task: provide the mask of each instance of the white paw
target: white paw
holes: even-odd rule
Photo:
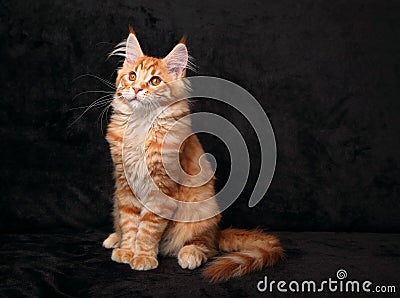
[[[115,248],[119,247],[120,237],[117,233],[113,233],[109,235],[107,239],[104,240],[102,245],[106,248]]]
[[[133,257],[134,254],[132,250],[128,249],[115,248],[114,250],[113,248],[111,259],[116,262],[120,263],[124,263],[128,264]]]
[[[184,246],[180,251],[178,255],[178,262],[180,266],[184,269],[188,269],[192,270],[200,266],[207,261],[207,258],[205,254],[198,248],[194,245],[187,245],[189,246]]]
[[[149,270],[154,269],[158,267],[158,262],[156,258],[151,256],[135,256],[135,257],[131,259],[130,264],[132,269],[137,270],[143,271],[144,270]]]

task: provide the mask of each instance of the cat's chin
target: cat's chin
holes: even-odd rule
[[[137,99],[133,99],[131,100],[127,100],[128,105],[133,109],[137,108],[140,104],[141,106],[141,102]]]

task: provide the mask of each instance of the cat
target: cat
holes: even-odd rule
[[[191,134],[179,147],[172,140],[181,138],[191,130],[190,120],[184,120],[186,124],[174,130],[173,125],[177,120],[188,119],[190,111],[187,99],[174,102],[165,109],[165,103],[169,100],[155,95],[179,79],[185,77],[189,56],[184,40],[178,43],[165,58],[155,58],[144,55],[133,29],[130,27],[130,34],[122,48],[124,59],[123,65],[118,71],[116,82],[116,93],[112,102],[112,112],[106,135],[114,165],[115,192],[114,197],[114,231],[103,243],[103,247],[112,248],[112,260],[121,263],[127,263],[135,270],[150,270],[158,267],[157,254],[177,257],[179,265],[184,269],[194,269],[206,263],[208,259],[216,256],[220,251],[230,253],[218,258],[205,268],[202,274],[212,282],[228,280],[276,263],[284,254],[278,239],[259,230],[218,229],[221,218],[215,198],[214,181],[213,177],[202,185],[193,187],[178,183],[169,177],[162,163],[162,146],[171,145],[180,157],[175,166],[182,167],[187,174],[195,176],[200,171],[199,160],[204,151],[196,134]],[[162,198],[166,195],[180,202],[208,202],[200,208],[183,208],[180,212],[192,219],[200,218],[202,212],[213,215],[207,219],[198,221],[174,221],[167,218],[177,212],[175,207]],[[172,130],[173,137],[162,143],[164,136]],[[210,163],[203,160],[202,166],[211,171]],[[121,54],[121,47],[113,52]],[[159,211],[165,215],[161,217]],[[150,121],[155,117],[154,123]]]

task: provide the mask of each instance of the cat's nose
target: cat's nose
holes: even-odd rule
[[[136,95],[137,94],[139,94],[137,93],[144,89],[140,88],[141,87],[133,87],[133,89]]]

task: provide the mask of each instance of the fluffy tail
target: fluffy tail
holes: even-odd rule
[[[253,271],[256,271],[268,266],[274,265],[279,259],[284,258],[284,253],[279,241],[276,237],[262,232],[261,230],[253,230],[227,229],[220,232],[219,249],[224,252],[229,252],[226,256],[219,257],[204,269],[203,275],[213,282],[225,281],[233,277],[241,276]]]

